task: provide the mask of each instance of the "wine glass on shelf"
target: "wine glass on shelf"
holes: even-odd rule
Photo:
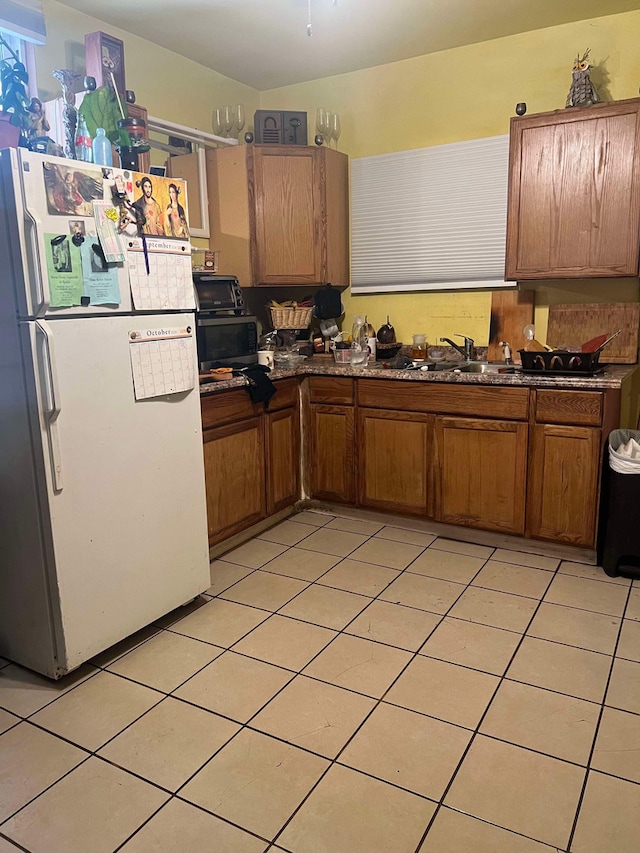
[[[234,134],[235,138],[239,138],[240,134],[243,129],[245,125],[245,112],[243,104],[237,104],[234,109]]]
[[[326,142],[327,135],[328,131],[327,116],[327,110],[318,107],[316,115],[316,128],[318,132],[322,137],[324,142]]]
[[[340,116],[336,113],[331,113],[330,130],[330,136],[334,139],[335,143],[335,147],[337,151],[337,145],[341,132],[341,127]]]
[[[234,122],[235,118],[234,110],[232,106],[225,106],[223,109],[223,124],[224,134],[227,138],[231,136],[231,132],[234,126]]]
[[[212,125],[213,133],[218,136],[222,136],[224,128],[223,113],[222,108],[218,107],[213,110],[212,119]]]

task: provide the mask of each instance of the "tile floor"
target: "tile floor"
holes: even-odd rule
[[[574,853],[636,853],[640,848],[640,585],[585,565],[464,543],[362,520],[304,511],[214,561],[208,594],[106,652],[56,685],[0,659],[0,853],[18,850],[47,853],[257,853],[527,853],[570,850]]]

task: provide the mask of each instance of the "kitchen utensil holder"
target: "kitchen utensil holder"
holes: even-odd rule
[[[272,324],[275,329],[303,329],[309,326],[311,319],[313,307],[298,307],[294,308],[290,307],[281,308],[271,307],[270,310]]]

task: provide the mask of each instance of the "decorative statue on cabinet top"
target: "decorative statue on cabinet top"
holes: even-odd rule
[[[590,79],[590,71],[592,67],[589,61],[590,49],[587,49],[581,58],[579,54],[574,61],[572,72],[572,81],[565,105],[565,108],[587,106],[592,105],[600,101],[600,99]]]

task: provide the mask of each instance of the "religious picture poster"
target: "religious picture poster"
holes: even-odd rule
[[[49,284],[51,307],[68,307],[80,305],[83,292],[83,274],[79,247],[74,244],[68,235],[44,234],[44,240],[47,272]]]
[[[133,173],[133,188],[132,205],[144,218],[143,233],[150,236],[161,236],[168,238],[187,240],[189,236],[187,213],[187,192],[185,180],[141,173]]]
[[[95,177],[100,173],[81,169],[76,166],[68,166],[50,162],[43,162],[43,169],[49,215],[93,216],[93,201],[97,199],[103,199],[104,193],[102,178]]]

